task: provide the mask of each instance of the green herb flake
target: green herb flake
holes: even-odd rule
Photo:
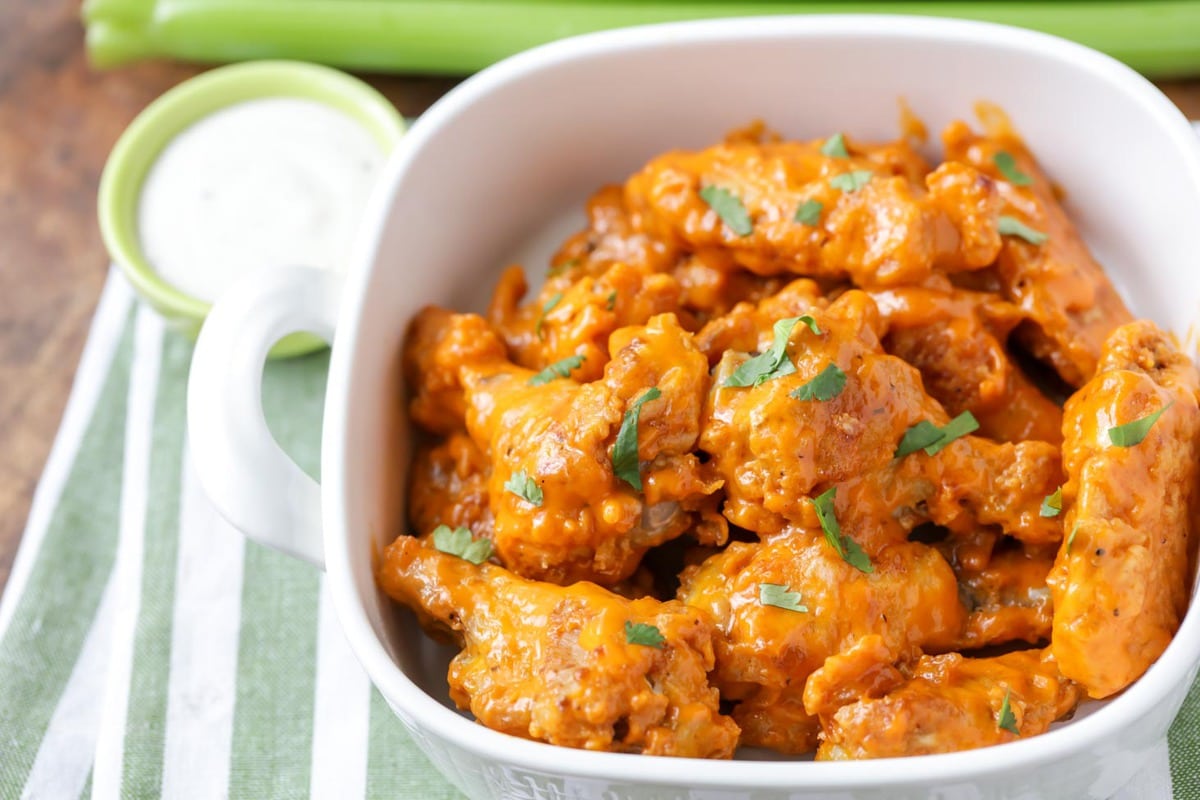
[[[1065,543],[1066,553],[1070,553],[1075,539],[1078,532],[1078,523],[1072,529]]]
[[[831,363],[809,381],[791,392],[789,396],[804,401],[815,401],[824,402],[836,398],[844,389],[847,378],[846,374],[835,364]]]
[[[798,207],[794,216],[794,221],[809,226],[814,226],[819,222],[821,214],[823,210],[823,205],[820,201],[809,199],[801,203]]]
[[[1062,490],[1060,486],[1052,494],[1045,497],[1041,505],[1040,512],[1040,516],[1044,518],[1051,518],[1056,517],[1062,512]]]
[[[629,644],[651,647],[657,649],[664,649],[666,639],[654,625],[625,621],[624,626],[626,641]]]
[[[572,269],[580,264],[580,258],[576,257],[567,260],[558,265],[550,267],[547,273],[547,277],[555,277],[568,270]]]
[[[494,552],[491,541],[485,538],[474,539],[469,529],[462,526],[452,529],[445,525],[439,525],[432,531],[432,539],[435,548],[441,552],[458,557],[477,565],[481,564],[491,558]]]
[[[568,378],[570,373],[581,366],[585,359],[583,355],[575,355],[560,360],[551,364],[528,379],[527,386],[538,386],[543,385],[557,378]]]
[[[728,190],[717,186],[709,185],[700,190],[699,195],[704,201],[736,235],[743,237],[750,235],[753,230],[753,225],[749,215],[743,203],[738,197]]]
[[[504,485],[505,489],[521,498],[536,507],[541,507],[544,498],[543,491],[536,481],[522,470],[513,473]]]
[[[939,440],[925,447],[925,452],[929,455],[934,455],[959,438],[978,430],[979,423],[970,411],[964,411],[945,425],[941,430],[942,436]]]
[[[845,143],[844,135],[840,132],[835,134],[825,141],[819,151],[827,157],[836,158],[848,158],[849,156]]]
[[[616,290],[612,290],[609,294],[606,299],[605,307],[607,311],[612,311],[615,307],[618,295]]]
[[[1020,731],[1017,725],[1016,719],[1011,708],[1011,690],[1006,688],[1006,693],[1002,702],[997,721],[998,728],[1009,732],[1020,737]]]
[[[795,319],[807,327],[815,335],[822,335],[822,331],[815,319],[809,315],[803,315]]]
[[[638,424],[641,408],[644,403],[661,397],[661,391],[656,387],[651,387],[626,410],[613,448],[611,457],[614,474],[637,491],[642,491],[642,483],[638,450]]]
[[[535,334],[539,339],[543,339],[543,328],[546,315],[552,311],[563,299],[563,292],[555,292],[546,302],[543,306],[541,313],[535,325]]]
[[[873,176],[872,170],[852,170],[852,171],[835,176],[829,179],[829,185],[846,193],[852,193],[864,187],[870,180]]]
[[[1031,177],[1021,171],[1017,165],[1014,157],[1009,153],[1005,151],[999,151],[993,157],[993,163],[1010,183],[1019,186],[1026,186],[1031,185],[1033,181]]]
[[[922,420],[906,430],[894,454],[894,458],[900,458],[934,444],[943,438],[943,432],[939,428],[927,420]]]
[[[922,420],[908,429],[903,436],[894,454],[896,459],[922,449],[929,455],[935,455],[954,441],[978,429],[979,424],[970,411],[965,411],[940,428],[927,420]]]
[[[834,504],[836,493],[836,486],[830,488],[816,498],[810,500],[814,506],[826,540],[842,559],[863,573],[872,573],[874,569],[868,556],[854,540],[842,534],[836,515]]]
[[[1138,445],[1145,439],[1152,427],[1166,410],[1172,405],[1173,401],[1158,410],[1146,416],[1134,421],[1113,427],[1108,430],[1108,435],[1112,444],[1119,447],[1132,447]]]
[[[808,608],[800,602],[801,598],[800,593],[790,591],[787,585],[767,583],[759,583],[759,600],[762,605],[775,607],[790,611],[801,613],[808,613]]]
[[[1033,245],[1042,245],[1049,239],[1049,235],[1033,229],[1014,217],[1001,214],[998,218],[998,231],[1001,235],[1014,236],[1018,237]]]
[[[731,373],[722,384],[723,387],[737,387],[756,386],[768,380],[795,373],[795,366],[787,357],[786,348],[792,332],[798,322],[806,325],[814,334],[821,335],[821,329],[810,315],[778,320],[773,327],[773,342],[768,350],[744,362]]]

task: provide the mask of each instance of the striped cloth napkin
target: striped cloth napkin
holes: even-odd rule
[[[0,610],[0,798],[344,798],[456,798],[460,796],[425,760],[358,666],[339,629],[319,571],[247,541],[219,518],[204,496],[189,465],[184,419],[190,342],[165,329],[159,316],[136,304],[125,280],[114,271],[104,291],[63,421],[42,478]],[[315,474],[327,354],[270,364],[264,383],[264,404],[275,435],[304,468]],[[1200,682],[1173,729],[1169,749],[1163,745],[1119,797],[1123,800],[1200,799]]]
[[[0,609],[0,798],[354,798],[461,798],[425,760],[359,666],[339,629],[319,570],[247,541],[219,517],[204,496],[190,467],[185,434],[185,390],[192,345],[135,300],[124,278],[114,270],[104,290],[61,427],[46,466]],[[298,462],[315,475],[328,354],[270,364],[264,379],[264,404],[273,433]]]

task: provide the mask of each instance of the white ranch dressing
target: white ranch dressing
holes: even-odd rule
[[[172,140],[154,162],[141,188],[138,213],[139,237],[146,260],[168,282],[188,295],[211,302],[243,274],[255,269],[284,265],[302,265],[341,271],[368,196],[386,157],[379,143],[353,117],[318,101],[296,98],[274,97],[245,101],[220,110],[191,125]]]

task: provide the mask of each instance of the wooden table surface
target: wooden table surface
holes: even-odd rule
[[[4,586],[28,513],[30,501],[62,413],[87,330],[109,263],[96,225],[95,196],[103,164],[118,135],[150,100],[200,70],[193,66],[146,64],[109,72],[93,72],[86,63],[77,0],[5,0],[0,3],[0,471],[0,588]],[[369,77],[407,115],[417,115],[454,83],[449,80],[407,77]],[[1200,82],[1161,84],[1188,117],[1200,118]]]

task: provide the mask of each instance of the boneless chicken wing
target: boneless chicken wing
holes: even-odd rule
[[[464,365],[476,363],[498,363],[506,360],[506,352],[503,344],[484,319],[475,315],[459,314],[434,306],[430,306],[421,310],[410,323],[402,354],[403,375],[411,398],[408,405],[409,415],[413,422],[432,433],[448,434],[465,429],[465,401],[460,380],[460,370]]]
[[[492,539],[502,562],[520,575],[562,583],[589,579],[609,586],[632,575],[646,550],[691,530],[705,542],[723,543],[726,525],[715,509],[720,483],[692,452],[699,433],[700,408],[708,385],[707,362],[671,315],[662,315],[641,326],[620,329],[611,339],[612,356],[600,381],[580,385],[568,377],[538,383],[531,372],[504,362],[471,363],[459,371],[466,398],[468,432],[491,459],[490,507],[494,520]],[[636,426],[636,465],[641,478],[641,491],[614,471],[613,454],[622,425]],[[639,404],[639,414],[626,422],[626,415],[651,389],[659,395]]]
[[[551,277],[531,304],[518,305],[526,290],[525,278],[520,267],[510,267],[500,278],[488,314],[490,322],[503,338],[516,364],[537,370],[566,358],[581,356],[583,361],[576,370],[575,379],[582,381],[594,380],[601,375],[608,358],[607,342],[610,335],[621,327],[644,324],[654,315],[678,311],[681,287],[671,275],[646,273],[619,261],[598,275],[561,275]]]
[[[491,538],[493,523],[488,489],[491,467],[488,457],[465,433],[455,433],[436,445],[424,444],[419,446],[413,462],[410,480],[408,512],[413,528],[423,534],[431,532],[441,524],[451,528],[466,527],[477,537]]]
[[[861,291],[848,291],[826,308],[811,307],[809,314],[820,333],[801,323],[793,329],[786,354],[795,370],[750,386],[729,385],[731,376],[748,356],[729,349],[716,369],[702,424],[700,447],[712,456],[712,465],[726,482],[725,514],[733,523],[765,535],[788,524],[814,524],[809,498],[837,483],[839,511],[867,542],[902,539],[913,525],[929,519],[958,531],[972,531],[980,524],[997,524],[1022,540],[1058,542],[1062,523],[1038,516],[1041,500],[1061,482],[1057,448],[1045,443],[1000,444],[965,435],[931,455],[919,450],[898,459],[894,453],[908,429],[924,421],[943,426],[949,418],[938,403],[926,395],[917,369],[882,350],[877,333],[882,324],[873,300]],[[823,402],[807,401],[796,395],[831,364],[845,375],[844,388]]]
[[[760,142],[737,140],[696,152],[675,151],[658,157],[626,183],[625,196],[634,226],[673,246],[688,250],[725,249],[739,266],[759,275],[795,274],[826,278],[851,278],[859,285],[889,285],[918,282],[936,271],[974,269],[989,265],[1001,245],[995,222],[998,201],[990,181],[963,164],[947,165],[929,174],[919,156],[900,142],[881,148],[850,144],[845,155],[829,155],[819,142]],[[736,197],[747,218],[747,229],[731,229],[712,208],[711,190]],[[794,217],[805,201],[821,204],[819,216],[805,224]]]
[[[1053,606],[1047,580],[1057,549],[1053,544],[1033,545],[1015,541],[993,530],[983,529],[972,535],[951,537],[936,544],[954,570],[959,582],[960,597],[968,611],[966,624],[956,648],[966,650],[1019,641],[1034,644],[1050,641]]]
[[[725,698],[740,701],[733,713],[743,731],[743,743],[797,753],[815,748],[818,728],[816,717],[805,712],[802,701],[805,681],[826,659],[852,647],[865,636],[879,635],[893,661],[924,649],[947,649],[959,636],[965,617],[953,571],[936,551],[920,543],[900,542],[881,549],[871,560],[870,574],[846,562],[820,532],[794,528],[763,543],[732,543],[721,553],[684,572],[679,597],[690,606],[704,610],[717,626],[716,667],[712,678]],[[780,591],[796,594],[792,609],[765,604],[763,598]]]
[[[993,180],[1002,198],[1002,214],[1046,239],[1032,242],[1020,235],[1006,235],[993,271],[1002,295],[1019,308],[1025,321],[1015,333],[1034,355],[1049,362],[1066,382],[1077,387],[1092,376],[1105,338],[1115,327],[1132,320],[1132,315],[1068,218],[1050,182],[1021,140],[1010,132],[987,136],[976,135],[961,121],[948,126],[942,137],[947,160],[969,165]],[[1012,159],[1017,174],[1025,176],[1025,181],[1015,182],[996,164],[1001,152]]]
[[[1040,651],[1019,651],[991,658],[968,659],[957,653],[921,657],[898,684],[880,696],[864,698],[841,706],[821,718],[822,732],[817,758],[823,760],[878,758],[950,752],[1002,743],[1044,732],[1051,723],[1074,710],[1080,696],[1078,688],[1060,674],[1054,661]],[[815,705],[821,705],[823,698],[815,695],[807,698]]]
[[[953,416],[969,410],[979,422],[981,435],[1002,441],[1037,440],[1061,444],[1061,409],[1041,392],[1008,355],[1005,343],[1012,328],[1019,322],[1018,308],[987,293],[921,286],[896,288],[871,292],[885,324],[884,349],[916,367],[921,373],[925,389]]]
[[[1135,681],[1162,652],[1177,629],[1187,604],[1188,543],[1197,497],[1200,421],[1197,398],[1200,381],[1195,366],[1150,322],[1137,322],[1119,328],[1106,342],[1096,376],[1068,400],[1065,411],[1065,464],[1069,480],[1061,492],[1068,535],[1061,547],[1050,580],[1054,603],[1052,650],[1065,674],[1082,684],[1093,698],[1109,696]]]
[[[463,648],[451,663],[448,676],[452,700],[486,726],[517,736],[585,749],[692,757],[729,758],[737,742],[738,727],[718,711],[718,691],[709,685],[707,675],[713,664],[713,629],[701,613],[676,601],[662,602],[649,598],[630,601],[586,581],[564,587],[522,579],[493,564],[476,565],[455,556],[442,553],[410,537],[400,537],[388,548],[377,577],[390,597],[413,608],[425,623],[449,631]]]

